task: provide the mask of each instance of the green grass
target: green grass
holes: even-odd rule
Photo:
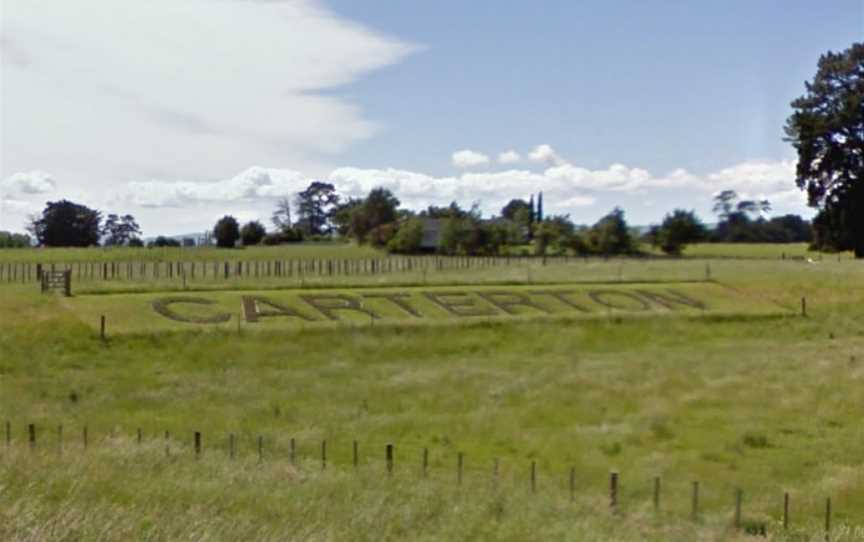
[[[369,247],[362,247],[348,243],[306,243],[275,246],[257,246],[238,249],[221,249],[214,247],[203,247],[181,248],[174,247],[152,248],[107,247],[97,248],[45,248],[23,249],[0,249],[0,263],[34,263],[106,262],[201,261],[234,261],[245,260],[252,261],[287,259],[344,258],[349,259],[382,256],[381,252]]]
[[[838,254],[822,254],[817,251],[810,251],[807,243],[703,243],[686,246],[684,253],[684,257],[705,258],[729,258],[768,259],[795,258],[810,258],[814,259],[827,258],[837,259]],[[839,256],[848,260],[852,255],[845,253]]]
[[[13,422],[13,448],[0,450],[0,538],[5,540],[88,539],[427,539],[717,540],[737,537],[729,528],[734,488],[745,490],[745,519],[766,522],[776,534],[784,491],[792,496],[794,536],[776,539],[817,540],[825,497],[833,497],[836,541],[863,535],[840,530],[864,524],[864,445],[860,424],[864,375],[864,265],[858,262],[711,261],[712,277],[733,290],[742,310],[765,303],[786,308],[784,315],[756,318],[727,310],[722,317],[561,319],[503,319],[465,324],[291,329],[151,332],[113,336],[103,345],[91,322],[69,309],[91,297],[68,300],[36,294],[33,285],[0,285],[0,416]],[[704,274],[704,261],[657,261],[658,267],[632,271],[657,279]],[[578,279],[581,266],[532,267],[532,280]],[[609,472],[620,471],[622,512],[613,518],[605,506]],[[512,279],[493,268],[462,273],[466,281],[480,283]],[[663,513],[657,518],[650,509],[652,477],[663,477]],[[689,521],[690,482],[701,481],[701,520]],[[383,450],[388,441],[396,445],[397,469],[391,481],[384,473]],[[592,262],[592,273],[617,281],[618,262]],[[192,431],[204,433],[205,458],[195,462],[190,446]],[[31,455],[24,441],[28,422],[39,426],[38,452]],[[455,461],[457,452],[465,453],[466,485],[455,486]],[[233,463],[226,458],[228,433],[238,435],[241,457]],[[527,489],[530,461],[537,461],[540,482],[536,496]],[[431,478],[419,479],[421,449],[430,449]],[[351,441],[359,440],[363,467],[356,474],[351,465]],[[576,503],[568,502],[567,477],[571,466],[577,471]],[[300,467],[288,462],[289,438],[299,443]],[[259,466],[254,445],[257,435],[265,436],[265,460]],[[64,456],[57,457],[55,428],[64,424]],[[500,459],[501,479],[497,491],[490,486],[494,459]],[[328,440],[328,468],[320,472],[320,442]],[[164,458],[163,432],[171,432],[172,458]],[[92,448],[81,451],[80,432],[87,425]],[[808,299],[808,318],[795,315],[802,296]],[[132,437],[140,426],[146,440],[139,448]],[[104,303],[136,296],[101,295]]]

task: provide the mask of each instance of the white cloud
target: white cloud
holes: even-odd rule
[[[528,157],[532,162],[559,165],[565,163],[565,161],[549,144],[542,144],[537,146],[529,153]]]
[[[741,192],[769,194],[787,191],[794,187],[796,172],[795,161],[747,161],[721,170],[708,175],[706,181],[714,191],[729,189]]]
[[[380,128],[351,102],[327,91],[347,84],[374,70],[399,62],[416,48],[335,15],[318,0],[257,1],[201,0],[156,0],[121,2],[114,0],[3,0],[0,52],[3,78],[3,98],[0,102],[0,157],[0,178],[38,166],[62,174],[64,187],[94,195],[94,204],[119,181],[147,178],[207,179],[242,170],[252,164],[291,164],[306,171],[324,172],[326,156],[375,134]]]
[[[233,202],[239,200],[274,199],[291,196],[308,186],[309,179],[300,173],[289,170],[252,167],[228,179],[207,182],[175,181],[174,182],[155,180],[130,182],[114,199],[119,202],[142,207],[179,207],[200,202]]]
[[[0,184],[5,189],[23,194],[42,194],[50,192],[55,189],[56,183],[52,175],[43,171],[35,170],[27,172],[18,172],[8,177],[4,180]]]
[[[466,149],[452,153],[451,163],[456,167],[464,169],[488,165],[490,161],[489,157],[485,154]]]
[[[498,159],[499,163],[507,165],[514,164],[520,162],[522,158],[520,154],[516,151],[511,149],[503,152],[498,155]]]

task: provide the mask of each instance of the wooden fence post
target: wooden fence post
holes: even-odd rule
[[[143,429],[139,428],[137,430],[137,444],[140,445],[141,445],[143,440],[143,435],[142,430]]]
[[[327,453],[326,440],[322,440],[321,447],[321,456],[322,470],[326,470],[327,458]]]
[[[11,445],[11,422],[7,420],[5,423],[5,438],[6,446],[8,449]]]
[[[353,465],[356,469],[359,465],[359,448],[358,441],[354,439],[352,447]]]
[[[610,507],[613,513],[617,512],[618,502],[618,492],[619,474],[614,471],[610,473]]]
[[[201,432],[196,431],[194,434],[194,448],[196,459],[200,458],[201,452]]]
[[[393,471],[394,455],[393,443],[388,443],[385,448],[386,466],[388,474],[389,476]]]
[[[166,457],[170,457],[170,433],[169,431],[165,431],[165,453]]]
[[[428,461],[429,453],[428,448],[423,448],[422,465],[422,474],[423,478],[426,478],[428,474]]]
[[[257,440],[258,448],[258,457],[259,463],[263,463],[263,449],[264,445],[263,436],[259,435]]]
[[[788,530],[789,518],[789,511],[790,497],[788,492],[784,493],[783,517],[783,526],[784,530]]]
[[[531,489],[532,493],[536,493],[536,461],[532,461],[531,464],[530,473]]]
[[[29,439],[29,443],[31,450],[35,449],[36,443],[36,429],[35,424],[29,424],[28,429]]]
[[[802,297],[801,300],[801,316],[803,317],[807,317],[807,304],[806,297]]]
[[[734,525],[736,529],[741,529],[741,514],[742,504],[743,492],[740,488],[736,490],[735,497],[735,508]]]
[[[463,478],[463,473],[464,457],[462,452],[458,452],[457,461],[457,483],[461,486]]]
[[[825,517],[825,539],[826,541],[830,540],[831,521],[832,509],[831,503],[831,499],[829,496],[826,500]]]
[[[576,471],[575,467],[571,467],[570,472],[569,481],[569,485],[570,501],[571,503],[575,501],[576,478]]]
[[[100,324],[100,337],[103,342],[107,341],[106,340],[106,319],[105,315],[101,315]]]
[[[87,451],[88,447],[88,429],[86,425],[85,425],[82,430],[82,438],[83,450]]]
[[[296,447],[295,438],[291,437],[289,444],[289,458],[291,465],[296,465]]]
[[[660,508],[661,490],[661,480],[659,476],[654,478],[654,482],[653,503],[655,512],[659,512]]]

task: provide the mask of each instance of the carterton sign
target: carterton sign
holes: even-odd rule
[[[634,312],[691,310],[704,310],[708,308],[704,302],[673,288],[645,287],[644,288],[528,289],[425,290],[385,291],[368,290],[347,292],[306,291],[292,294],[239,294],[241,317],[250,324],[279,318],[301,322],[351,321],[360,318],[375,320],[384,318],[403,319],[488,317],[539,314]],[[175,295],[152,300],[152,308],[159,315],[172,321],[204,325],[226,323],[237,315],[226,308],[226,302],[212,299],[203,295]]]

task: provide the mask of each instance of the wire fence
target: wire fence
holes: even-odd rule
[[[730,517],[732,527],[747,534],[763,536],[790,531],[796,522],[812,531],[815,517],[820,517],[820,528],[826,540],[830,540],[837,511],[830,495],[820,502],[815,495],[795,503],[789,490],[767,500],[774,503],[774,510],[766,514],[762,505],[748,515],[747,502],[757,500],[754,495],[747,495],[741,487],[730,488],[726,483],[713,484],[695,479],[683,484],[680,476],[674,481],[675,486],[658,476],[644,480],[627,480],[622,472],[612,470],[602,487],[595,477],[589,485],[577,468],[540,470],[541,461],[535,458],[520,465],[497,457],[489,461],[470,457],[462,452],[449,449],[443,452],[411,443],[364,446],[357,440],[342,439],[338,441],[286,438],[278,446],[275,438],[263,435],[228,433],[215,438],[198,431],[177,434],[167,431],[148,435],[139,427],[131,436],[117,433],[117,428],[98,436],[85,425],[78,428],[77,435],[64,431],[63,424],[47,430],[28,423],[22,435],[13,435],[12,424],[6,420],[4,428],[5,449],[28,449],[31,454],[56,453],[58,457],[74,453],[86,454],[90,449],[121,441],[174,460],[200,460],[204,458],[228,461],[284,462],[299,470],[340,470],[377,469],[384,476],[415,476],[420,479],[431,478],[461,486],[484,479],[495,488],[502,488],[507,477],[531,495],[545,494],[574,502],[586,493],[603,498],[609,514],[623,514],[639,505],[650,507],[657,514],[670,512],[666,495],[675,492],[674,505],[681,506],[682,485],[687,485],[687,510],[677,510],[678,514],[696,522],[709,513],[724,514]],[[726,495],[726,505],[716,495],[720,487]],[[842,527],[848,531],[850,525],[847,521]],[[713,490],[710,501],[704,497]],[[635,484],[645,486],[634,491]],[[765,495],[758,501],[764,505]],[[622,491],[629,485],[630,492]]]

